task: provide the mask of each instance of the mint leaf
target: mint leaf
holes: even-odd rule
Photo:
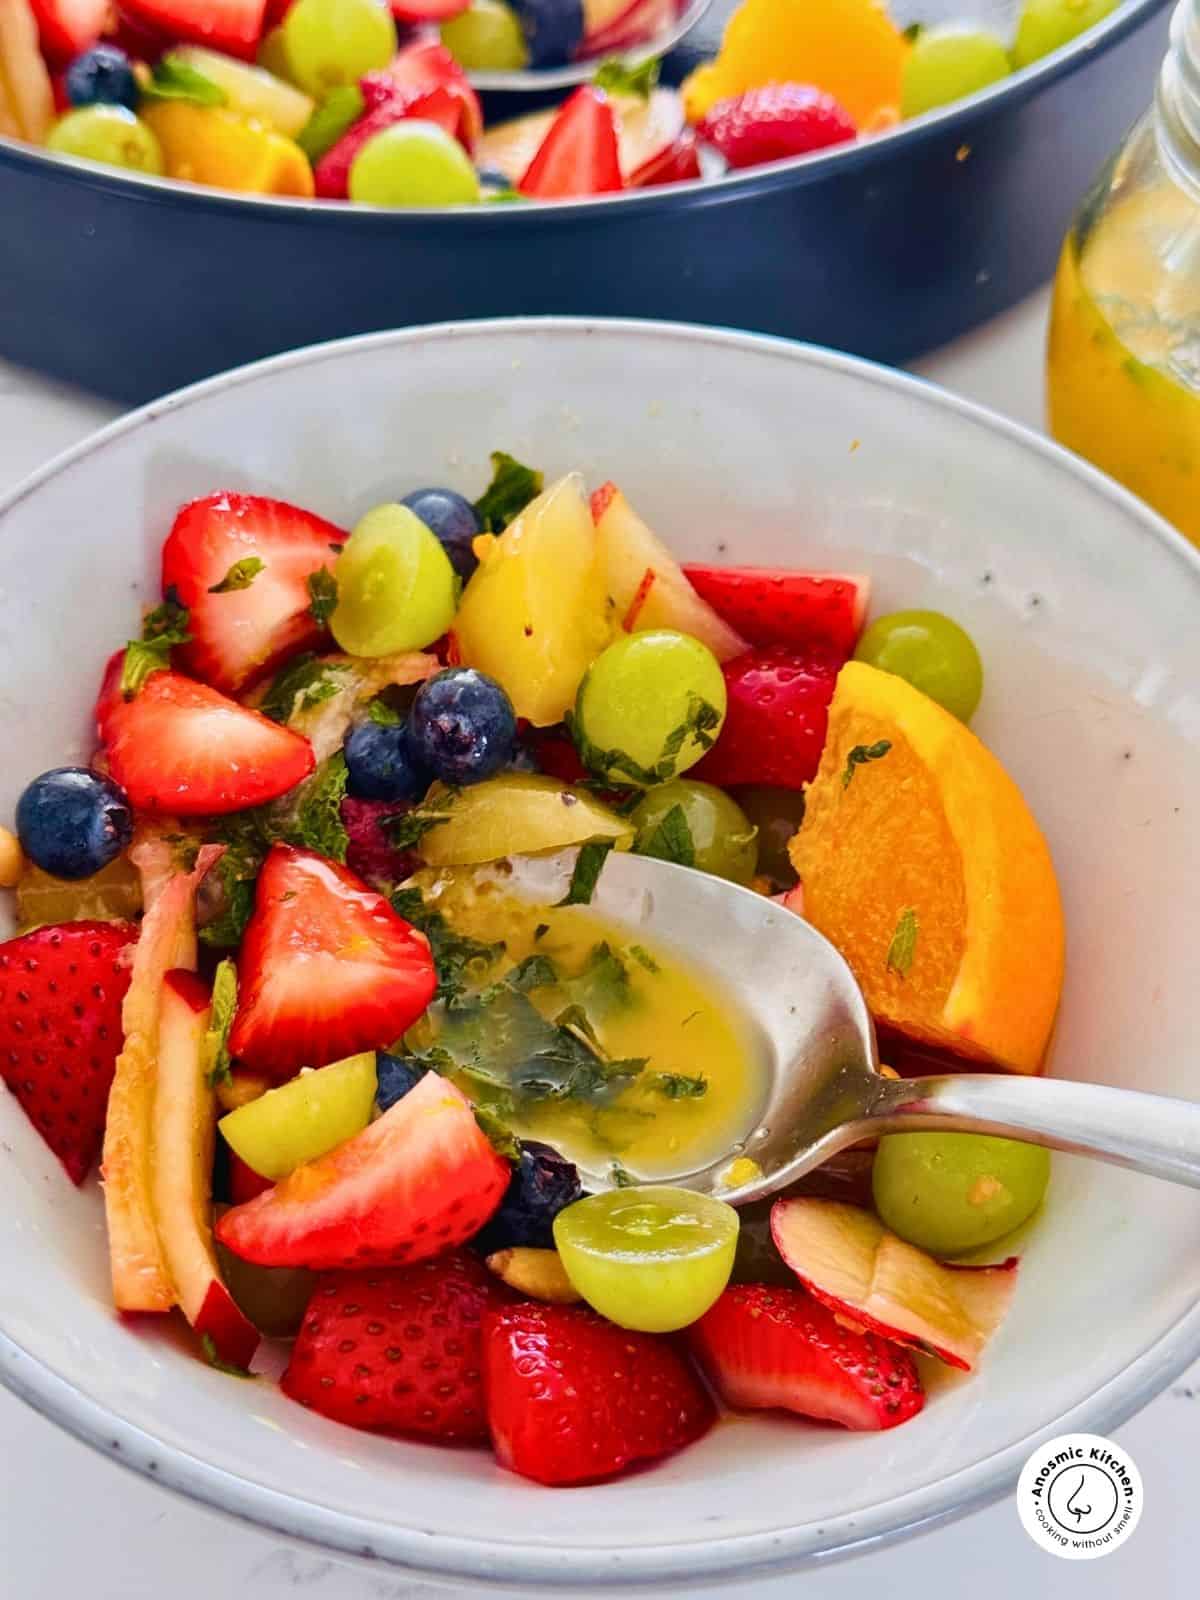
[[[558,970],[553,960],[543,954],[534,954],[527,957],[509,972],[504,981],[519,992],[525,993],[538,988],[555,986],[559,980]]]
[[[398,850],[415,849],[428,832],[450,820],[449,813],[424,810],[418,807],[404,813],[400,813],[380,819],[380,825],[389,841]]]
[[[602,61],[592,79],[593,86],[610,94],[634,95],[644,100],[648,100],[659,79],[662,60],[652,57],[632,67],[619,57],[611,57]]]
[[[493,469],[492,483],[474,506],[482,531],[500,533],[541,493],[544,485],[543,474],[520,463],[504,452],[492,452],[490,457]]]
[[[248,588],[258,574],[265,570],[265,564],[260,558],[252,556],[242,559],[232,564],[223,579],[216,585],[209,587],[209,594],[220,594],[239,591]]]
[[[426,909],[419,888],[406,886],[396,890],[391,897],[391,904],[396,913],[422,932],[428,937],[438,980],[437,997],[451,1009],[467,995],[468,977],[480,977],[506,952],[504,941],[487,944],[456,932],[441,913]]]
[[[582,905],[590,904],[604,863],[613,847],[613,840],[607,839],[590,841],[581,846],[576,860],[567,894],[558,904],[559,906]]]
[[[259,707],[262,714],[279,723],[286,723],[295,715],[336,695],[341,687],[336,669],[327,661],[310,653],[303,653],[287,664],[272,681]]]
[[[345,863],[349,840],[341,815],[341,804],[345,794],[348,776],[344,754],[339,751],[322,763],[301,788],[292,821],[282,831],[281,836],[286,843],[311,850],[340,863]]]
[[[616,1188],[624,1188],[635,1186],[636,1180],[615,1158],[610,1165],[609,1174],[610,1180]]]
[[[368,717],[371,722],[384,726],[400,726],[404,720],[399,713],[383,699],[377,697],[370,702],[368,709]]]
[[[327,627],[330,619],[338,603],[338,587],[336,578],[329,568],[323,567],[309,574],[306,579],[306,585],[310,598],[309,612],[320,627]]]
[[[211,836],[214,841],[225,844],[226,849],[207,880],[208,885],[214,882],[221,892],[221,908],[218,915],[208,921],[199,931],[200,941],[211,948],[230,949],[238,946],[254,908],[256,881],[269,845],[259,813],[251,811],[232,814],[221,819],[216,825]]]
[[[514,1164],[520,1160],[522,1147],[519,1140],[508,1125],[492,1111],[476,1105],[473,1109],[476,1122],[496,1151]]]
[[[648,972],[655,975],[661,972],[661,966],[641,944],[631,944],[628,948],[628,954],[634,959]]]
[[[887,740],[881,740],[869,746],[859,745],[851,749],[847,757],[846,764],[842,774],[842,784],[843,790],[848,788],[858,767],[883,758],[889,753],[892,747],[891,742]]]
[[[903,979],[907,977],[913,964],[918,935],[918,919],[914,908],[907,908],[901,913],[887,953],[886,964],[888,970],[894,972]]]
[[[188,609],[180,605],[172,588],[162,603],[145,615],[141,639],[129,641],[126,648],[120,684],[120,692],[127,701],[133,699],[153,672],[169,669],[171,648],[188,643],[192,637],[188,629],[190,617]]]
[[[564,718],[564,723],[575,744],[581,760],[590,771],[609,781],[627,779],[641,788],[650,788],[675,777],[677,757],[690,737],[704,750],[711,748],[722,721],[722,713],[700,696],[692,695],[684,722],[668,735],[653,766],[645,767],[620,748],[603,750],[592,743],[577,716],[569,711]],[[629,797],[633,805],[640,797]]]
[[[314,167],[342,136],[362,115],[365,109],[365,100],[361,90],[357,84],[335,86],[328,91],[297,136],[297,142]]]
[[[149,100],[179,100],[202,106],[217,107],[227,104],[227,95],[219,85],[176,55],[169,53],[161,58],[154,68],[149,80],[141,85],[141,98]]]
[[[695,867],[695,848],[692,834],[682,805],[674,804],[649,834],[639,839],[636,847],[637,853],[689,867]]]
[[[656,1072],[651,1079],[654,1088],[670,1100],[700,1097],[706,1093],[708,1086],[707,1079],[702,1075],[693,1076],[666,1072]]]
[[[237,972],[233,961],[227,958],[219,962],[214,975],[209,1028],[205,1034],[202,1048],[206,1081],[212,1087],[231,1080],[230,1055],[228,1041],[237,1008],[238,992]]]

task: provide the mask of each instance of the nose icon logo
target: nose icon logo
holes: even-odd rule
[[[1077,1502],[1077,1497],[1084,1488],[1086,1483],[1086,1475],[1081,1475],[1078,1486],[1067,1502],[1067,1510],[1069,1514],[1075,1517],[1078,1523],[1092,1515],[1092,1507]]]

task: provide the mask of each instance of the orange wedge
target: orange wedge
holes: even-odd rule
[[[1048,847],[1020,792],[994,756],[963,724],[901,679],[854,661],[842,669],[831,705],[827,741],[817,776],[807,790],[805,819],[789,850],[804,889],[804,915],[841,951],[859,979],[874,1017],[908,1037],[995,1066],[1029,1074],[1040,1069],[1057,1008],[1063,977],[1064,931],[1059,889]]]
[[[50,77],[39,48],[38,27],[28,0],[0,0],[0,135],[33,143],[42,143],[54,119],[54,102]]]
[[[312,168],[299,146],[261,121],[221,107],[201,106],[178,100],[167,100],[143,107],[141,115],[162,145],[168,176],[185,181],[237,191],[308,198],[315,192]]]

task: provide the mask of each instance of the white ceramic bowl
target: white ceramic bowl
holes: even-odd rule
[[[490,449],[505,448],[555,474],[571,468],[620,481],[648,520],[686,557],[871,570],[879,609],[930,604],[953,612],[979,641],[989,678],[977,728],[1015,773],[1047,831],[1063,882],[1069,929],[1068,981],[1052,1068],[1059,1074],[1196,1096],[1195,952],[1200,946],[1200,881],[1195,810],[1200,784],[1200,557],[1120,490],[1035,437],[915,381],[818,351],[731,334],[652,324],[516,322],[422,329],[315,349],[235,373],[163,401],[99,434],[16,492],[1,513],[0,725],[9,754],[0,779],[0,817],[32,774],[88,752],[88,715],[102,662],[151,590],[161,541],[179,501],[225,486],[289,497],[346,524],[379,499],[439,479],[477,492]],[[11,1099],[0,1094],[0,1376],[31,1403],[91,1444],[186,1494],[271,1528],[424,1572],[532,1586],[667,1583],[787,1567],[944,1519],[1004,1490],[1038,1439],[1072,1429],[1106,1429],[1141,1405],[1200,1351],[1200,1195],[1101,1167],[1059,1158],[1044,1219],[1029,1244],[1015,1308],[975,1379],[939,1385],[922,1415],[894,1433],[860,1436],[780,1418],[741,1419],[648,1473],[600,1487],[553,1493],[501,1472],[484,1452],[455,1452],[352,1433],[292,1405],[266,1383],[243,1385],[208,1369],[161,1329],[119,1322],[110,1309],[100,1197],[94,1184],[76,1194]]]

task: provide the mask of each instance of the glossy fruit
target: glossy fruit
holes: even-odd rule
[[[764,647],[779,645],[797,648],[823,643],[846,655],[853,650],[863,627],[870,596],[870,578],[864,574],[814,573],[793,570],[689,564],[682,571],[695,590],[749,646]]]
[[[16,906],[19,931],[26,932],[43,925],[85,920],[120,922],[135,920],[143,908],[139,875],[126,855],[121,855],[99,873],[83,879],[65,880],[46,873],[31,863],[26,863],[16,887]]]
[[[55,153],[159,176],[167,170],[163,149],[153,130],[124,106],[108,104],[94,104],[66,113],[51,129],[46,138],[46,147]]]
[[[479,198],[478,178],[468,155],[452,133],[415,114],[373,136],[361,149],[351,166],[348,185],[349,198],[359,203],[384,207],[433,207],[475,203]]]
[[[590,1196],[562,1211],[554,1222],[554,1241],[570,1280],[592,1307],[621,1327],[653,1333],[671,1332],[694,1323],[724,1291],[732,1268],[738,1232],[738,1217],[733,1208],[711,1197],[665,1186],[634,1186]]]
[[[315,760],[307,740],[197,682],[171,671],[154,672],[132,701],[121,701],[109,712],[102,730],[112,777],[122,785],[135,809],[177,816],[206,816],[252,808],[287,793],[314,770]]]
[[[273,673],[289,656],[317,647],[327,635],[312,615],[309,579],[322,569],[333,569],[337,553],[347,536],[344,530],[304,509],[268,497],[222,492],[186,504],[178,513],[162,552],[162,592],[174,590],[179,603],[188,608],[191,642],[179,648],[178,662],[186,671],[231,695]]]
[[[508,694],[517,715],[541,727],[559,722],[574,701],[581,677],[609,638],[604,581],[597,559],[596,537],[579,476],[572,473],[544,491],[484,550],[480,565],[465,588],[453,627],[462,664],[475,667],[497,680]]]
[[[39,43],[38,22],[29,0],[11,0],[0,9],[0,135],[37,144],[43,143],[55,117],[56,104],[55,91]]]
[[[1064,929],[1059,893],[1050,852],[1020,792],[994,756],[957,719],[899,678],[853,661],[841,673],[829,716],[829,734],[818,776],[807,792],[805,821],[790,850],[804,889],[805,916],[841,950],[856,974],[874,1017],[908,1037],[1025,1073],[1038,1070],[1053,1022],[1062,982]]]
[[[377,1078],[376,1103],[380,1112],[385,1112],[414,1088],[424,1075],[422,1071],[412,1066],[405,1057],[379,1050],[375,1056]]]
[[[252,59],[263,31],[266,5],[265,0],[122,0],[122,8],[134,21],[150,25],[159,35],[175,41],[190,40],[245,59]]]
[[[255,1172],[231,1150],[228,1156],[229,1169],[228,1192],[229,1202],[234,1205],[245,1204],[274,1186],[272,1180],[261,1176]]]
[[[686,131],[681,99],[675,90],[659,86],[647,97],[614,93],[608,98],[616,120],[620,168],[628,184],[639,181],[639,170],[667,155]],[[479,166],[503,174],[508,184],[515,186],[528,169],[556,116],[554,107],[491,124],[479,140],[475,153]]]
[[[822,644],[801,648],[775,647],[754,651],[726,664],[727,714],[718,743],[696,769],[696,776],[717,786],[760,785],[798,789],[815,776],[825,741],[828,709],[843,657]]]
[[[669,1341],[615,1327],[584,1307],[522,1303],[491,1307],[484,1320],[484,1379],[489,1427],[496,1457],[505,1468],[546,1485],[588,1483],[612,1477],[634,1463],[673,1453],[704,1435],[715,1417],[712,1403],[686,1362]]]
[[[733,1407],[747,1410],[780,1409],[863,1432],[890,1428],[907,1421],[924,1407],[924,1391],[912,1357],[872,1333],[855,1331],[840,1324],[832,1312],[800,1289],[747,1283],[729,1288],[689,1333],[689,1345],[722,1398]]]
[[[391,12],[398,23],[406,23],[418,27],[423,24],[438,23],[457,15],[466,8],[467,0],[389,0]]]
[[[1007,1139],[967,1134],[930,1132],[887,1136],[880,1141],[873,1169],[873,1198],[881,1220],[902,1239],[937,1256],[956,1256],[998,1240],[1025,1221],[1043,1201],[1050,1174],[1050,1156],[1044,1148]]]
[[[478,564],[473,548],[473,541],[481,531],[478,517],[471,502],[462,495],[448,488],[430,487],[414,491],[404,497],[401,504],[411,509],[440,542],[457,574],[465,581],[470,578]]]
[[[733,797],[751,825],[757,828],[757,870],[781,887],[788,888],[796,882],[796,875],[787,849],[804,816],[803,790],[766,786],[741,786],[734,791]]]
[[[687,128],[673,144],[667,146],[630,172],[627,181],[630,188],[651,187],[680,182],[700,180],[702,174],[695,133]]]
[[[91,1169],[102,1143],[108,1094],[121,1041],[121,1008],[130,980],[128,952],[138,933],[132,924],[80,921],[38,930],[0,945],[0,1076],[75,1184],[80,1184]]]
[[[1116,8],[1119,0],[1026,0],[1018,19],[1012,54],[1014,67],[1020,69],[1062,47],[1112,13]]]
[[[400,1036],[427,1008],[437,984],[427,943],[391,910],[390,905],[342,866],[307,851],[276,844],[268,856],[257,881],[255,905],[239,954],[239,1008],[230,1039],[231,1053],[250,1068],[284,1081],[305,1066],[321,1066],[363,1051],[381,1048]]]
[[[509,1287],[524,1297],[550,1304],[576,1304],[583,1298],[570,1282],[557,1252],[553,1248],[514,1247],[497,1251],[487,1256],[487,1268]]]
[[[776,1202],[772,1212],[772,1234],[781,1255],[809,1292],[840,1316],[883,1338],[931,1352],[951,1366],[970,1371],[1007,1313],[1017,1282],[1016,1258],[996,1267],[946,1267],[889,1232],[868,1210],[836,1201],[806,1197]]]
[[[369,1123],[376,1095],[375,1053],[369,1051],[312,1071],[301,1072],[297,1077],[221,1118],[220,1131],[234,1152],[256,1173],[277,1183],[302,1164],[313,1161],[361,1131]]]
[[[374,74],[363,80],[359,90],[370,89],[367,112],[354,121],[319,160],[315,170],[316,193],[324,199],[350,199],[351,174],[361,152],[382,133],[413,118],[435,126],[452,139],[458,138],[463,122],[462,105],[450,89],[439,85],[420,90],[407,86],[397,86],[383,74]],[[402,157],[395,165],[396,183],[407,181],[407,168]],[[422,176],[419,151],[412,163],[418,179]],[[389,178],[388,166],[383,162],[381,181]],[[458,171],[456,159],[451,157],[451,171]]]
[[[456,576],[440,542],[410,509],[391,502],[368,512],[357,524],[338,557],[334,571],[338,589],[337,605],[330,624],[336,642],[353,655],[376,657],[422,648],[442,635],[453,619],[457,594]]]
[[[111,15],[107,0],[30,0],[42,48],[48,59],[55,63],[60,63],[96,47],[102,33],[107,30]]]
[[[314,112],[314,99],[273,73],[218,52],[195,45],[186,45],[172,52],[173,58],[198,72],[223,91],[229,108],[243,116],[259,119],[290,139],[296,139]]]
[[[535,199],[563,199],[620,191],[623,187],[614,111],[605,94],[589,85],[582,85],[562,104],[539,149],[517,185],[521,194]]]
[[[282,22],[283,40],[293,80],[308,93],[318,98],[333,87],[354,82],[372,70],[384,67],[395,53],[397,42],[396,29],[389,8],[379,0],[295,0]]]
[[[734,799],[711,785],[687,779],[677,779],[650,789],[629,816],[637,831],[634,849],[639,853],[680,862],[740,884],[750,884],[757,870],[758,852],[756,829]],[[678,819],[672,815],[677,809],[682,814],[684,850],[679,849]]]
[[[856,659],[904,679],[967,724],[982,698],[983,670],[979,654],[969,635],[956,623],[939,612],[923,610],[907,610],[880,617],[865,631],[854,653]]]
[[[457,16],[441,25],[441,40],[466,70],[521,70],[530,63],[529,49],[517,15],[503,0],[472,0],[471,4]]]
[[[545,775],[509,772],[465,789],[451,798],[435,791],[425,804],[432,813],[444,812],[448,819],[425,832],[416,848],[424,862],[436,866],[476,864],[509,856],[561,850],[596,839],[612,838],[618,848],[629,848],[634,836],[632,825],[587,791],[572,789]]]
[[[527,46],[529,63],[534,67],[565,64],[575,55],[584,34],[585,10],[582,0],[513,0],[514,9]]]
[[[384,819],[394,817],[402,807],[397,801],[360,800],[348,795],[341,802],[341,819],[348,836],[347,866],[367,883],[387,893],[418,869],[420,862],[413,852],[395,847],[382,826]]]
[[[263,122],[243,116],[222,106],[201,106],[177,99],[146,104],[141,115],[162,149],[167,176],[183,181],[247,193],[309,198],[315,193],[312,169],[298,145]]]
[[[460,787],[486,780],[510,764],[516,744],[516,719],[511,702],[501,685],[487,675],[469,667],[453,667],[427,680],[418,690],[412,706],[408,726],[411,748],[417,764],[451,787]]]
[[[338,86],[328,92],[316,106],[307,122],[295,136],[298,144],[315,168],[363,116],[365,109],[365,101],[361,88],[355,84]],[[319,175],[316,175],[316,193],[322,193]],[[346,189],[343,181],[339,196],[345,197]],[[345,174],[348,180],[348,165]]]
[[[399,91],[415,101],[423,98],[436,88],[444,89],[456,104],[459,115],[458,125],[452,130],[468,150],[473,152],[482,131],[483,119],[481,103],[462,68],[438,38],[421,33],[394,56],[380,72],[368,74],[360,83],[369,106],[375,104],[377,95]]]
[[[355,726],[347,737],[344,750],[348,771],[348,791],[359,799],[416,802],[429,787],[430,775],[413,754],[407,723],[381,724],[368,718]]]
[[[310,1301],[280,1386],[285,1394],[322,1415],[350,1426],[453,1443],[482,1442],[487,1436],[482,1380],[482,1320],[484,1309],[499,1291],[486,1269],[470,1252],[460,1251],[406,1268],[364,1270],[322,1277]]]
[[[597,60],[628,51],[653,39],[674,23],[679,14],[675,0],[584,0],[585,36],[577,54]]]
[[[123,50],[111,44],[98,44],[78,55],[71,63],[65,75],[66,94],[72,106],[81,107],[97,104],[115,104],[135,112],[139,99],[139,90],[129,58]]]
[[[509,1167],[481,1132],[470,1104],[453,1085],[431,1072],[407,1095],[355,1137],[317,1161],[301,1167],[259,1199],[225,1213],[218,1225],[218,1236],[226,1246],[247,1260],[271,1266],[306,1266],[316,1269],[412,1264],[448,1250],[474,1236],[496,1208],[509,1179]]]
[[[902,88],[901,111],[903,117],[910,118],[965,98],[1008,76],[1013,68],[1003,41],[989,31],[959,24],[942,24],[923,27],[915,40],[905,64]]]
[[[62,879],[77,880],[91,877],[113,862],[130,843],[133,835],[133,819],[127,795],[112,779],[88,768],[64,767],[44,773],[27,785],[19,797],[16,810],[16,830],[24,855],[45,872]]]
[[[592,664],[580,686],[576,703],[574,731],[586,764],[599,775],[620,782],[642,784],[660,782],[694,765],[718,736],[726,711],[725,683],[719,663],[708,648],[690,636],[669,629],[653,629],[618,638]]]
[[[547,1144],[531,1140],[522,1140],[520,1157],[514,1166],[509,1184],[499,1208],[475,1242],[478,1248],[488,1253],[511,1247],[553,1247],[553,1224],[560,1212],[580,1198],[582,1190],[576,1166]]]
[[[806,84],[780,83],[751,89],[712,105],[698,125],[698,136],[715,148],[732,168],[744,168],[793,157],[854,140],[858,133],[854,122],[834,98]]]

